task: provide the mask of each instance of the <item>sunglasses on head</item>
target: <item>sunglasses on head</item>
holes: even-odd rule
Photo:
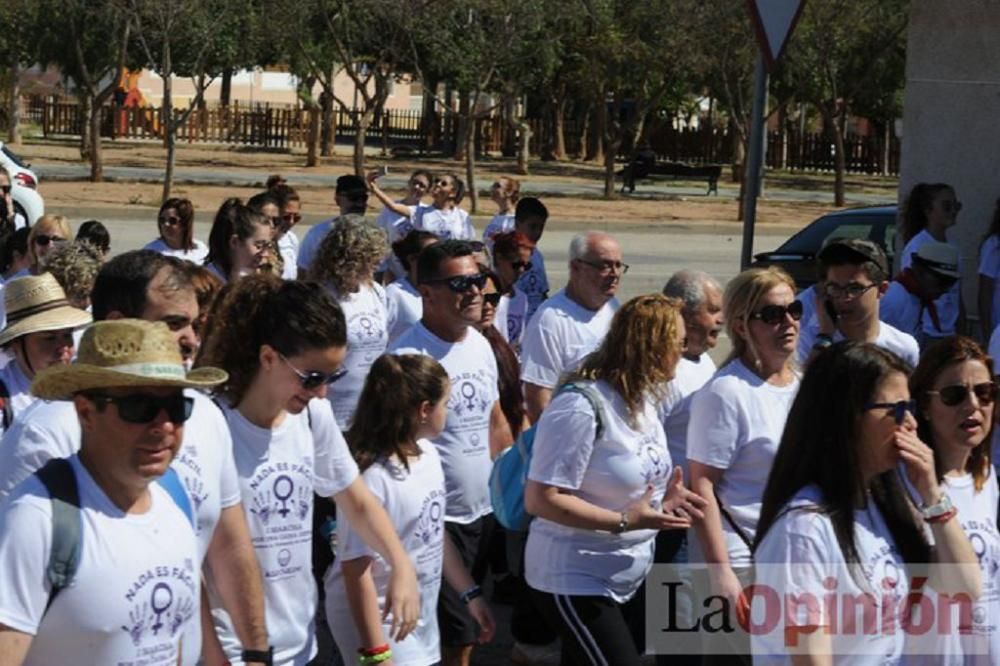
[[[937,390],[928,390],[926,394],[939,396],[943,404],[950,407],[962,404],[967,398],[970,392],[974,393],[980,405],[986,406],[994,402],[998,393],[998,385],[991,381],[972,385],[958,384],[943,387]]]
[[[42,246],[46,246],[53,242],[65,242],[65,238],[59,236],[53,235],[38,234],[34,238],[34,242],[38,245]]]
[[[897,425],[902,425],[906,417],[907,413],[916,415],[916,400],[902,400],[895,402],[869,403],[864,406],[865,410],[883,409],[891,411]]]
[[[443,283],[452,291],[456,293],[467,293],[473,286],[480,290],[484,287],[489,277],[484,272],[470,275],[460,275],[448,277],[436,278],[423,281],[430,284]]]
[[[759,311],[749,316],[750,319],[760,319],[764,324],[773,325],[782,322],[785,318],[786,314],[796,321],[801,320],[803,313],[803,305],[801,301],[794,301],[787,306],[777,305],[770,305],[762,307]]]
[[[483,294],[483,299],[485,304],[488,304],[494,307],[497,307],[503,295],[499,292],[493,292],[495,293]]]
[[[176,423],[182,423],[190,418],[193,408],[194,400],[180,393],[168,396],[155,396],[143,394],[137,394],[122,396],[111,396],[104,394],[86,394],[86,397],[98,405],[114,404],[122,421],[134,424],[146,424],[152,422],[162,410],[166,411],[169,421]]]
[[[279,354],[282,359],[293,371],[298,377],[302,388],[306,390],[313,390],[323,385],[330,385],[334,383],[345,376],[348,372],[346,368],[341,367],[331,373],[324,373],[316,371],[305,371],[301,370],[294,365],[283,355]]]

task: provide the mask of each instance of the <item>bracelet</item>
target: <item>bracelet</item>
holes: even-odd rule
[[[269,646],[267,650],[252,650],[244,649],[241,653],[241,660],[245,663],[261,663],[270,666],[273,664],[273,656],[274,650],[273,646]]]
[[[621,511],[620,516],[619,523],[613,531],[616,534],[620,534],[627,531],[629,524],[627,515],[626,511]]]
[[[390,646],[387,642],[386,644],[371,648],[359,648],[357,651],[359,656],[376,656],[388,651],[390,651]]]
[[[945,513],[930,517],[924,519],[927,524],[940,524],[948,522],[958,514],[958,508],[953,508]]]
[[[392,650],[385,646],[387,648],[385,651],[375,655],[359,655],[359,662],[360,666],[369,666],[382,663],[388,661],[392,658]]]
[[[460,595],[460,600],[467,605],[473,600],[483,595],[482,588],[478,585],[474,585]]]

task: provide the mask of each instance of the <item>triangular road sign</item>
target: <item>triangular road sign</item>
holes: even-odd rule
[[[748,9],[758,40],[762,52],[769,70],[779,60],[789,37],[801,13],[806,0],[747,0]]]

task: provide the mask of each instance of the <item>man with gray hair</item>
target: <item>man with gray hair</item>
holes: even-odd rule
[[[620,245],[612,236],[601,232],[589,232],[573,237],[569,249],[569,279],[565,288],[543,303],[532,317],[526,329],[522,344],[522,379],[528,418],[535,423],[550,400],[561,375],[572,368],[603,341],[619,303],[615,297],[621,278],[628,271],[628,265],[623,263]]]

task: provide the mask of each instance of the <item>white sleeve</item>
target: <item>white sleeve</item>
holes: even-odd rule
[[[728,469],[738,448],[743,439],[741,419],[735,405],[735,395],[721,395],[718,382],[713,384],[694,394],[691,405],[691,414],[687,432],[687,453],[688,459],[721,469]]]
[[[304,237],[298,251],[297,265],[299,269],[309,269],[313,260],[322,236],[319,224],[308,231]]]
[[[17,494],[0,508],[0,601],[0,623],[24,633],[35,635],[44,614],[51,588],[46,573],[51,545],[51,503],[47,492],[38,479],[31,479],[18,489]]]
[[[1000,249],[996,236],[992,236],[981,246],[981,254],[978,272],[981,275],[994,279],[1000,276]]]
[[[8,496],[17,485],[32,475],[50,459],[68,457],[76,453],[79,446],[79,435],[69,431],[64,432],[61,423],[51,423],[38,419],[27,419],[15,423],[0,441],[0,500]],[[71,415],[76,425],[75,412]]]
[[[344,517],[337,521],[337,559],[341,561],[347,561],[363,557],[377,557],[376,551],[370,547]],[[388,494],[384,477],[370,467],[362,477],[363,482],[376,498],[381,506],[385,507]]]
[[[223,509],[237,505],[242,501],[239,479],[234,457],[231,435],[227,426],[224,430],[225,435],[223,438],[223,431],[219,432],[217,443],[223,448],[221,464],[220,493],[220,504]],[[223,416],[223,426],[225,421]]]
[[[322,497],[330,497],[346,489],[358,477],[358,468],[336,423],[329,400],[314,398],[308,405],[315,448],[314,477],[315,492]]]
[[[575,392],[566,391],[556,396],[542,414],[537,426],[528,476],[531,480],[553,486],[574,490],[579,488],[589,465],[595,442],[596,428],[595,414],[587,398]],[[573,446],[567,446],[567,442],[572,442]]]
[[[521,377],[522,381],[550,389],[555,388],[562,370],[560,350],[561,346],[550,328],[544,325],[543,319],[546,312],[542,311],[532,319],[524,335],[522,343],[522,368]]]

